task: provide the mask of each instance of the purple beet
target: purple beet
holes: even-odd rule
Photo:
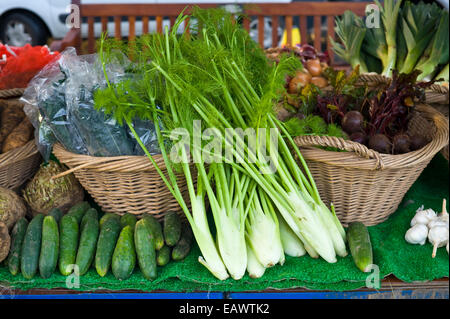
[[[400,134],[395,135],[393,139],[393,145],[394,153],[397,154],[401,154],[410,152],[410,139],[409,135],[402,133],[398,133]]]
[[[368,139],[367,135],[363,132],[355,132],[351,134],[349,138],[350,138],[350,140],[361,144],[366,145],[368,140]]]
[[[358,111],[351,111],[346,113],[342,121],[342,126],[343,130],[350,134],[361,131],[363,127],[364,122],[364,118],[362,114]]]
[[[430,142],[429,141],[426,137],[425,137],[421,135],[413,135],[411,136],[410,137],[410,150],[413,151],[417,150],[423,147]]]
[[[376,134],[369,138],[369,148],[374,150],[380,153],[389,154],[391,153],[392,145],[389,139],[386,135],[382,134]]]

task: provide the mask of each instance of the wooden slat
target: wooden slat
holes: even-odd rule
[[[128,16],[129,27],[129,31],[128,40],[131,41],[135,39],[135,27],[136,17],[134,16],[130,16],[129,18]]]
[[[163,23],[163,17],[161,16],[156,16],[156,29],[157,33],[162,33],[163,31],[163,26],[162,21]]]
[[[335,24],[335,16],[327,16],[327,41],[327,51],[329,55],[330,59],[330,63],[333,64],[334,62],[334,52],[332,48],[332,44],[331,43],[330,38],[335,39],[335,32],[334,28]]]
[[[271,18],[272,24],[272,47],[277,47],[279,42],[278,35],[279,17],[275,15],[274,14]]]
[[[121,18],[120,16],[116,16],[114,17],[115,29],[115,37],[116,39],[120,39],[122,38],[121,33]]]
[[[314,46],[316,50],[321,51],[321,16],[314,16]]]
[[[185,27],[184,25],[186,35],[188,35],[189,37],[190,33],[190,28],[189,23],[190,19],[188,17],[185,21]]]
[[[264,16],[258,16],[258,42],[263,49],[264,46]]]
[[[345,10],[350,10],[361,16],[365,14],[365,6],[371,2],[345,2],[340,2],[327,3],[319,2],[294,2],[286,4],[277,4],[273,3],[255,4],[246,8],[246,14],[250,15],[260,15],[262,11],[266,16],[277,15],[283,16],[290,15],[307,15],[311,16],[318,15],[338,15],[343,14]],[[83,16],[137,16],[141,15],[166,16],[178,15],[181,11],[185,9],[186,4],[110,4],[106,5],[102,4],[82,4],[83,12]],[[210,8],[219,6],[220,4],[204,3],[198,4],[190,4],[185,12],[187,14],[191,13],[191,8],[196,5],[202,8]]]
[[[95,50],[94,46],[95,44],[94,24],[94,17],[88,17],[87,21],[88,23],[88,51],[89,53],[93,53]]]
[[[307,21],[307,16],[305,16],[301,15],[299,18],[301,42],[301,44],[305,44],[308,42],[308,38]]]
[[[250,19],[247,17],[243,17],[243,22],[242,20],[243,26],[243,28],[249,32],[250,30]]]
[[[286,22],[285,20],[286,28],[287,40],[286,42],[288,47],[292,46],[292,35],[293,17],[291,16],[286,16]]]
[[[143,16],[142,18],[143,30],[143,34],[145,34],[149,33],[149,17],[147,16]]]
[[[101,21],[102,33],[109,31],[107,29],[107,25],[108,17],[104,16],[102,18],[101,16]]]

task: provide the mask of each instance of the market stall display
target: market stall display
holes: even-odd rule
[[[29,217],[17,215],[0,242],[11,251],[0,271],[0,281],[16,287],[57,287],[75,271],[89,290],[97,287],[149,289],[198,289],[206,285],[225,290],[301,286],[343,289],[360,286],[375,266],[382,277],[391,272],[406,280],[424,280],[448,276],[448,253],[438,247],[448,245],[448,217],[445,199],[441,215],[428,220],[426,236],[407,229],[421,225],[419,210],[413,226],[410,222],[419,203],[436,208],[436,196],[446,197],[446,187],[429,186],[448,178],[444,171],[422,174],[434,157],[448,142],[448,120],[425,102],[426,92],[434,83],[417,80],[418,71],[403,73],[393,69],[391,76],[375,83],[366,81],[357,64],[349,74],[329,67],[325,56],[308,46],[263,51],[224,9],[195,10],[190,18],[200,22],[191,26],[189,36],[177,34],[178,27],[189,18],[181,13],[171,31],[143,36],[128,44],[116,39],[100,39],[98,55],[79,56],[71,49],[66,50],[39,72],[30,83],[23,97],[25,114],[35,130],[36,143],[45,163],[22,191]],[[419,259],[414,267],[403,267],[399,260],[426,255],[434,257]],[[91,196],[85,202],[82,186]],[[61,164],[54,162],[52,152]]]

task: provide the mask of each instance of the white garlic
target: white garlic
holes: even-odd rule
[[[428,209],[424,210],[422,205],[416,212],[415,216],[414,217],[411,221],[410,226],[413,226],[417,224],[422,224],[426,225],[431,221],[437,217],[437,215],[435,211],[431,209]]]
[[[422,245],[425,244],[428,234],[428,228],[426,225],[422,224],[416,224],[407,231],[405,235],[405,239],[408,243],[413,244],[418,244]]]
[[[428,237],[429,242],[433,245],[433,249],[432,256],[434,259],[436,255],[437,248],[442,247],[447,245],[449,238],[449,228],[444,226],[435,226],[429,230]]]

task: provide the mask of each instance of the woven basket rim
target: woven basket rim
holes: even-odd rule
[[[0,90],[0,98],[7,98],[18,97],[24,94],[25,88],[13,88],[11,89],[6,89]]]
[[[370,149],[363,145],[352,141],[345,140],[341,138],[326,136],[299,136],[294,138],[294,142],[301,150],[301,154],[305,159],[328,163],[337,166],[353,169],[370,170],[406,168],[404,167],[413,166],[427,160],[432,157],[444,147],[448,144],[449,132],[448,128],[449,124],[448,120],[439,112],[430,106],[423,104],[416,105],[416,110],[420,115],[424,115],[433,122],[437,129],[432,140],[425,146],[421,149],[403,154],[394,155],[386,154],[382,154]],[[314,146],[329,146],[338,148],[344,150],[348,152],[341,152],[329,151],[311,147]]]
[[[60,161],[71,168],[67,173],[76,171],[80,169],[88,169],[96,171],[120,172],[124,173],[129,172],[156,171],[156,169],[146,156],[132,155],[127,155],[111,157],[99,157],[81,154],[76,154],[65,149],[60,143],[56,143],[53,147],[53,152]],[[161,154],[151,155],[161,170],[166,168],[164,160]]]
[[[0,155],[0,168],[2,168],[15,162],[26,159],[27,158],[35,155],[38,151],[36,144],[34,139],[32,139],[23,146],[13,149],[5,153],[1,154]]]

